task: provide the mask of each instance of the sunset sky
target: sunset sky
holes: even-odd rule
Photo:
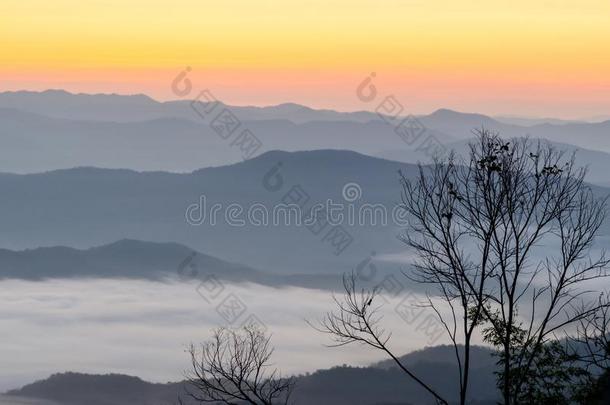
[[[227,103],[263,105],[291,102],[341,110],[374,109],[357,98],[354,90],[365,77],[375,71],[379,93],[395,95],[412,113],[426,113],[442,107],[483,113],[576,118],[610,114],[610,1],[513,1],[303,0],[242,0],[220,1],[97,0],[85,1],[55,0],[3,0],[0,10],[0,90],[63,88],[75,92],[145,93],[162,100],[176,98],[170,91],[171,80],[188,65],[194,87],[208,88]]]

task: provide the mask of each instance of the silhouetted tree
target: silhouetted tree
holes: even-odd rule
[[[581,363],[579,353],[571,347],[568,342],[554,339],[542,344],[535,353],[526,353],[533,358],[529,364],[520,363],[518,357],[513,356],[509,369],[509,378],[505,379],[503,367],[494,373],[498,376],[498,386],[503,391],[507,379],[512,392],[519,383],[519,391],[514,394],[514,403],[523,404],[558,405],[567,405],[579,403],[587,404],[586,398],[595,384],[594,375]],[[514,326],[511,335],[512,352],[519,353],[532,350],[533,346],[527,342],[527,332],[522,326]],[[496,347],[500,346],[503,333],[499,333],[491,323],[482,330],[486,341]],[[500,364],[504,364],[504,352],[500,351],[495,354],[499,359]],[[502,324],[500,320],[496,318],[496,322]],[[497,311],[494,317],[499,318]]]
[[[610,293],[606,292],[600,294],[597,301],[594,302],[599,309],[588,316],[580,320],[577,328],[577,332],[571,340],[573,351],[579,355],[579,360],[584,363],[587,368],[594,373],[610,372]]]
[[[220,328],[214,331],[213,338],[197,347],[192,344],[187,352],[190,354],[192,366],[187,375],[187,381],[191,387],[186,391],[191,398],[200,403],[218,403],[231,404],[246,403],[256,405],[287,404],[293,388],[293,380],[289,378],[282,378],[277,370],[271,368],[270,360],[273,353],[273,349],[270,344],[270,336],[266,335],[261,329],[255,326],[246,326],[239,329]]]
[[[466,347],[463,354],[456,350],[461,372],[461,395],[463,404],[468,384],[470,340],[475,329],[485,323],[489,339],[500,350],[499,363],[501,367],[499,384],[506,405],[519,403],[524,386],[540,366],[541,356],[558,333],[564,333],[575,324],[599,312],[605,305],[584,306],[590,292],[586,287],[591,280],[608,276],[606,260],[603,253],[597,258],[589,257],[593,241],[605,217],[605,199],[598,199],[584,181],[586,170],[575,167],[573,155],[566,159],[564,154],[547,144],[523,139],[508,141],[486,130],[479,130],[477,141],[470,144],[469,157],[461,159],[452,154],[447,158],[436,160],[432,166],[420,167],[419,176],[413,181],[403,176],[403,203],[412,219],[410,231],[402,239],[419,254],[414,268],[417,281],[434,285],[451,310],[452,317],[442,319],[453,341],[459,337]]]
[[[569,157],[547,144],[526,139],[504,140],[498,135],[484,129],[476,131],[477,140],[471,143],[468,157],[461,158],[452,153],[444,157],[437,157],[432,165],[420,166],[418,175],[412,180],[401,173],[403,206],[409,215],[410,228],[401,238],[418,255],[409,278],[432,287],[425,304],[435,311],[453,343],[459,371],[460,404],[467,402],[470,367],[470,346],[474,334],[478,329],[498,350],[498,384],[505,405],[544,398],[550,402],[564,394],[559,383],[563,377],[579,382],[583,377],[582,368],[575,368],[575,356],[556,343],[558,334],[567,333],[580,322],[591,319],[609,306],[601,302],[589,305],[591,291],[587,287],[591,281],[608,276],[608,262],[602,252],[596,259],[590,256],[593,241],[605,217],[606,200],[598,198],[584,181],[586,170],[575,166],[574,155]],[[440,403],[448,403],[427,382],[420,380],[388,347],[390,333],[380,326],[379,306],[375,305],[376,289],[359,291],[354,275],[344,278],[345,296],[336,300],[337,310],[326,315],[318,329],[334,336],[337,345],[360,342],[384,351],[411,378],[425,389]]]
[[[330,346],[338,347],[354,343],[361,343],[382,351],[388,355],[397,366],[401,370],[435,398],[438,404],[448,405],[447,401],[428,384],[421,379],[392,352],[388,345],[391,334],[380,325],[382,317],[379,312],[380,306],[376,305],[375,299],[379,291],[375,288],[367,290],[363,289],[358,292],[356,284],[357,276],[353,273],[343,277],[344,294],[342,298],[333,297],[338,309],[334,312],[328,312],[318,325],[311,325],[317,330],[331,335],[336,343]]]

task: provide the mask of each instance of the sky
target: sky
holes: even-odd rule
[[[210,89],[227,103],[238,105],[264,105],[292,102],[340,110],[372,110],[377,106],[361,101],[354,93],[359,83],[373,72],[379,93],[395,95],[412,113],[425,113],[440,108],[495,114],[581,118],[610,114],[610,3],[606,0],[489,1],[413,0],[242,0],[220,1],[96,0],[84,1],[2,0],[0,18],[0,90],[63,88],[72,92],[145,93],[162,100],[175,98],[170,85],[175,76],[188,66],[193,86]]]

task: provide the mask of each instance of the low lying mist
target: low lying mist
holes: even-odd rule
[[[0,280],[0,326],[3,332],[3,344],[0,349],[3,366],[0,370],[0,392],[18,387],[57,372],[72,371],[91,373],[120,373],[138,376],[149,381],[163,382],[180,380],[188,364],[185,346],[208,339],[213,328],[222,325],[240,326],[245,320],[263,323],[271,333],[276,350],[274,358],[276,365],[286,374],[301,373],[343,364],[364,365],[382,359],[381,355],[364,347],[329,348],[330,339],[307,324],[306,320],[316,321],[327,311],[334,309],[331,292],[299,288],[273,288],[250,284],[225,284],[218,286],[197,283],[161,282],[115,279],[58,280],[40,281]],[[393,339],[391,345],[398,354],[430,345],[446,343],[444,336],[432,335],[418,322],[407,322],[395,311],[396,305],[406,297],[388,298],[384,323],[401,338]],[[430,313],[422,313],[419,319],[424,320]],[[405,298],[414,299],[412,293]]]

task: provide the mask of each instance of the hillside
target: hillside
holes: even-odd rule
[[[342,366],[324,370],[319,370],[311,374],[299,376],[293,398],[295,402],[303,405],[326,404],[344,405],[353,404],[371,405],[390,404],[417,405],[431,403],[429,396],[395,368],[364,367],[360,368]],[[74,373],[55,374],[48,379],[31,384],[8,393],[18,397],[31,397],[57,401],[62,405],[81,405],[85,403],[92,405],[157,405],[174,403],[179,395],[184,398],[184,386],[178,383],[154,384],[145,382],[138,378],[121,375],[87,375]],[[412,364],[413,370],[425,380],[432,381],[432,385],[450,398],[456,391],[454,384],[457,372],[449,358],[444,362],[425,360],[427,353],[434,353],[438,349],[433,347],[402,357],[407,364]],[[471,404],[493,404],[495,389],[492,371],[489,367],[478,367],[475,361],[471,376],[472,380]]]
[[[38,280],[58,278],[121,278],[154,280],[161,281],[167,279],[183,279],[187,277],[198,277],[213,276],[225,281],[242,283],[247,282],[270,286],[296,286],[309,288],[334,289],[340,286],[339,276],[307,275],[278,275],[264,272],[245,266],[228,262],[193,250],[185,246],[173,243],[157,243],[132,240],[122,240],[111,244],[82,250],[64,247],[53,247],[14,251],[0,249],[0,279],[15,279]]]
[[[125,238],[158,242],[174,241],[232,262],[245,263],[252,267],[279,274],[337,274],[351,269],[374,250],[378,252],[393,251],[403,246],[396,238],[400,228],[391,224],[391,210],[400,200],[399,170],[412,175],[418,170],[415,166],[371,157],[348,151],[327,150],[303,152],[269,152],[245,162],[183,174],[88,168],[80,168],[27,175],[0,174],[0,188],[6,198],[0,199],[0,219],[3,229],[0,239],[0,246],[14,250],[60,245],[83,249],[106,244]],[[387,226],[362,226],[345,224],[354,241],[340,254],[335,254],[337,249],[324,237],[327,232],[316,235],[304,226],[292,226],[281,220],[278,225],[255,225],[249,221],[243,226],[234,226],[226,220],[227,209],[232,204],[243,206],[242,219],[254,204],[262,204],[270,213],[296,185],[306,192],[305,212],[316,203],[325,203],[329,198],[336,203],[346,202],[341,193],[346,183],[357,183],[363,194],[356,204],[383,204],[388,212]],[[197,204],[207,215],[200,225],[189,225],[184,217],[187,207]],[[280,162],[282,183],[277,190],[265,184],[265,177]],[[216,203],[223,207],[212,225],[210,209]],[[205,210],[201,202],[202,194],[206,199]]]
[[[471,138],[473,129],[484,126],[507,137],[522,137],[543,138],[581,148],[610,153],[610,122],[566,122],[549,119],[531,123],[510,123],[480,114],[441,109],[427,115],[418,116],[419,123],[425,128],[425,136],[412,142],[404,142],[395,131],[395,124],[387,124],[378,113],[361,111],[348,113],[329,110],[319,110],[292,103],[264,107],[219,105],[216,110],[229,109],[241,123],[240,130],[249,129],[260,141],[260,147],[246,154],[234,143],[236,135],[225,139],[217,134],[210,125],[213,117],[203,118],[194,111],[187,100],[159,102],[144,95],[123,96],[114,94],[73,94],[60,90],[50,90],[42,92],[0,92],[0,136],[3,140],[3,147],[0,151],[0,172],[29,173],[84,166],[152,171],[189,172],[200,168],[235,163],[271,150],[347,149],[382,158],[389,150],[400,154],[392,159],[413,163],[419,160],[426,161],[430,158],[421,147],[430,135],[449,149],[454,142]]]

